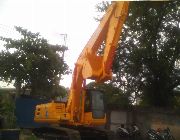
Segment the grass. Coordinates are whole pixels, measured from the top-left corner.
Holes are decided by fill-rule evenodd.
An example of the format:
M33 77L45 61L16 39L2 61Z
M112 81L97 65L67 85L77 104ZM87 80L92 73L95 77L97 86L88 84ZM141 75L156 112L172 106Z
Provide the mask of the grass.
M30 130L22 130L20 134L20 136L19 140L39 140L36 136L32 134Z

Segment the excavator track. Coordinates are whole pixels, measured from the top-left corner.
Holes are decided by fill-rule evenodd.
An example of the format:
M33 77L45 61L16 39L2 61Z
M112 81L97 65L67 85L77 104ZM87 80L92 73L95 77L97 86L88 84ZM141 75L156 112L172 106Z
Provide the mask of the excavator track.
M35 128L33 131L34 134L39 138L41 138L41 140L113 140L113 133L107 130L103 129L94 128L92 127L72 126L71 128L69 127L49 127Z
M62 127L40 127L42 128L37 128L33 129L33 132L37 137L42 139L43 140L81 140L79 132L76 130L71 129Z
M81 136L81 140L113 140L113 133L111 131L103 129L91 127L87 127L83 126L81 127L79 127L78 130Z

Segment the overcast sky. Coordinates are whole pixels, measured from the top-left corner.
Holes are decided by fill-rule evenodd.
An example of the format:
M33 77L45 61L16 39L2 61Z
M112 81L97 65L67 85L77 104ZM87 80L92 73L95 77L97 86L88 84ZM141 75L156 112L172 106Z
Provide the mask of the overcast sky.
M8 34L12 35L13 31L13 26L20 26L29 30L33 32L39 32L44 37L49 40L50 43L59 44L64 43L62 34L67 34L67 38L66 42L68 46L69 50L65 55L65 60L73 71L74 64L83 48L90 37L95 30L98 24L94 19L97 13L95 6L99 1L95 0L0 0L0 35ZM60 83L66 87L69 87L71 83L71 75L62 77L65 79Z

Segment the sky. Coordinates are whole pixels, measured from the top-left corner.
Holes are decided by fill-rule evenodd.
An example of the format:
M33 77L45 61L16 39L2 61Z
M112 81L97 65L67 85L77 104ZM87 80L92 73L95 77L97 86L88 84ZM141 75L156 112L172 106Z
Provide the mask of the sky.
M63 34L67 34L66 44L69 50L65 53L65 60L71 69L73 70L74 64L82 50L93 33L98 25L98 23L93 18L96 17L97 13L95 6L100 1L96 0L0 0L0 36L6 34L4 35L18 36L14 32L13 26L20 26L29 30L33 32L38 32L50 42L48 43L57 44L64 44ZM63 79L60 84L66 87L70 87L71 83L72 75L64 76L63 75ZM0 86L1 87L2 83Z

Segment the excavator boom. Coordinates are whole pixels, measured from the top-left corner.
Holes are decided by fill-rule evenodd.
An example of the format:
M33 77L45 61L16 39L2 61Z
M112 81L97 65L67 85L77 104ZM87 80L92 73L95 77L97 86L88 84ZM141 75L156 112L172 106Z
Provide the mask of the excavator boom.
M75 65L72 82L70 92L70 94L67 106L67 111L72 113L71 114L72 119L74 116L77 118L80 116L77 116L78 115L80 111L80 97L82 93L84 85L86 79L91 79L96 81L97 82L103 82L111 79L112 77L112 65L113 59L115 55L115 51L121 34L123 25L127 16L129 2L124 2L120 1L122 2L113 2L111 6L108 8L106 13L102 19L99 25L93 34L83 50L80 55ZM105 43L104 50L104 54L102 55L98 55L98 50L102 47L102 43Z

